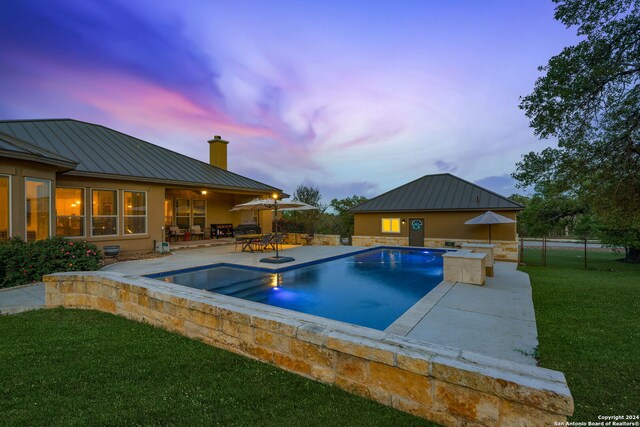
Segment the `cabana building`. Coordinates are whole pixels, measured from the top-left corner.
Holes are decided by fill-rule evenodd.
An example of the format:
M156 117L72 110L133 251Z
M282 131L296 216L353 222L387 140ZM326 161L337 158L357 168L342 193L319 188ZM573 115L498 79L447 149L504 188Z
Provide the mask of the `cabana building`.
M511 219L516 219L516 214L523 206L507 198L453 175L446 173L425 176L380 195L351 209L355 219L355 229L352 241L353 245L371 246L376 245L443 247L445 242L462 243L489 243L489 237L487 225L464 225L466 221L490 210ZM492 229L492 243L496 245L495 251L496 259L514 261L518 260L518 249L516 223L494 225Z
M15 236L31 241L57 236L90 241L101 247L108 245L120 245L122 251L146 251L154 249L154 243L165 241L170 225L188 229L192 226L200 226L203 231L212 224L228 226L254 220L259 222L266 233L271 230L271 212L228 212L234 205L282 191L274 187L231 172L227 170L227 142L217 136L208 142L209 164L100 125L69 119L23 120L0 121L0 240Z

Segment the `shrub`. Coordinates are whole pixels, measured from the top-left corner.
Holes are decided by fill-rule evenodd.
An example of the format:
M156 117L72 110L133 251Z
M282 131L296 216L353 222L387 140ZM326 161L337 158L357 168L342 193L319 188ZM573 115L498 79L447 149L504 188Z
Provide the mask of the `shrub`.
M49 239L26 243L19 238L13 238L6 242L0 244L0 274L2 278L0 282L0 287L10 287L29 283L41 280L43 275L59 272L72 271L91 271L100 268L101 255L95 245L82 241L73 241L59 237L49 238Z

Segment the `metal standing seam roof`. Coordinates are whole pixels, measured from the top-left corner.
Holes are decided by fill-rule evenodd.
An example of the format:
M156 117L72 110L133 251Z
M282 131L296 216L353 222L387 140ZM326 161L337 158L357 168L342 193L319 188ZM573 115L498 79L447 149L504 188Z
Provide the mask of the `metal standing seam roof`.
M77 166L76 162L15 138L7 134L0 133L0 156L5 156L18 159L26 160L30 160L43 163L61 167L69 170L73 169Z
M389 191L351 209L352 213L382 212L405 211L484 210L522 210L523 206L505 197L448 173L443 174L427 175Z
M204 186L229 189L272 191L279 189L192 158L103 126L71 119L47 119L45 120L12 120L0 121L0 132L32 145L38 148L77 163L75 169L64 174L71 175L103 177L114 179L132 179L197 186Z

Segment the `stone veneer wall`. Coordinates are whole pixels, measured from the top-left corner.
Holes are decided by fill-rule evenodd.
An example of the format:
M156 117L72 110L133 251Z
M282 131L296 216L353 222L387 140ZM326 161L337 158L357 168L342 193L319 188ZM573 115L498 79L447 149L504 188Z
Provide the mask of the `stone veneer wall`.
M352 245L357 246L389 245L398 246L408 246L408 237L367 236L366 236L353 236L352 241ZM494 252L496 261L505 261L518 262L518 256L519 246L517 241L494 241L490 242L495 245ZM435 248L444 247L445 241L452 241L458 243L489 243L489 240L474 240L452 239L438 239L424 238L424 246Z
M562 373L537 367L518 364L446 347L429 344L375 330L301 314L292 317L291 312L255 303L150 279L105 272L82 273L61 273L45 276L46 290L46 305L100 310L155 325L230 351L266 362L310 378L331 384L382 403L449 426L468 425L496 426L529 425L552 425L557 421L564 421L573 411L573 401Z
M409 237L393 236L352 236L352 246L373 246L378 245L401 246L408 246L409 242Z
M310 244L312 245L337 246L341 245L340 239L340 235L315 234L313 239ZM303 233L288 233L286 243L291 244L295 244L296 240L300 244L305 243L305 239L301 236L307 236Z

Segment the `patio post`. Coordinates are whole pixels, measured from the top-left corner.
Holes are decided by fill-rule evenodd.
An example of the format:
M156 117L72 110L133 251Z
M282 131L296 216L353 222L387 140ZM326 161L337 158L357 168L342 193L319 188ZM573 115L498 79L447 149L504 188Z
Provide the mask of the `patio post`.
M275 243L276 249L276 259L280 258L279 257L279 254L277 238L278 232L278 220L277 216L278 212L278 194L274 192L273 196L274 200L274 209L275 227L275 231L276 245Z

